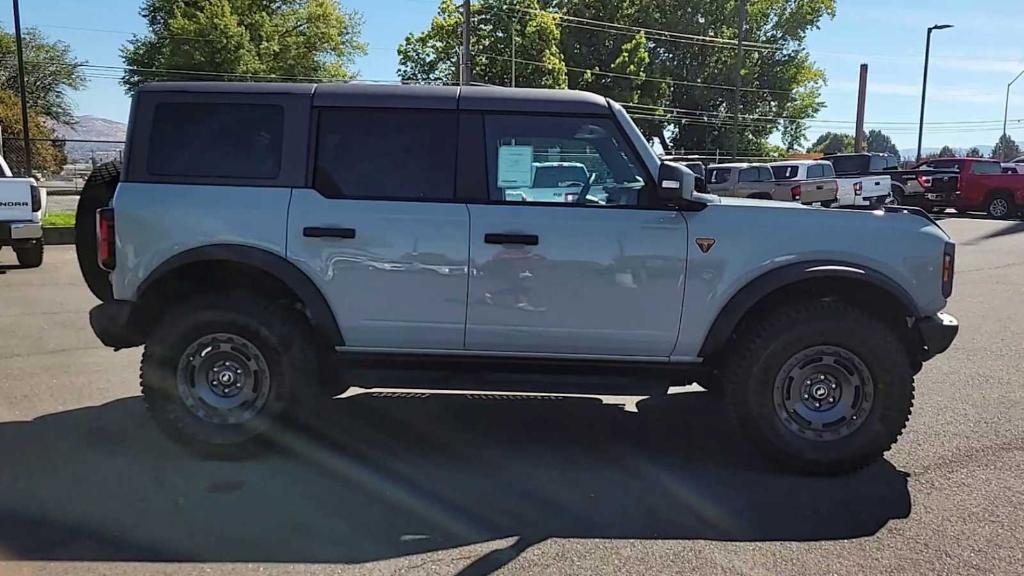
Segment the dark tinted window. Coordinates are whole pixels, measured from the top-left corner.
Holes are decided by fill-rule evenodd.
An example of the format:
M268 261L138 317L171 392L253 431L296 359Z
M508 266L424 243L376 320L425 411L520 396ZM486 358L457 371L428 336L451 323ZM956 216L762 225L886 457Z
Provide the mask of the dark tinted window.
M589 176L586 167L581 164L577 165L543 165L535 167L535 171L533 177L532 188L544 188L563 187L575 183L582 185L588 181Z
M773 177L771 170L767 167L759 167L759 179L762 181L772 181Z
M755 182L759 181L759 172L757 168L746 168L739 171L738 182Z
M777 165L770 167L775 180L789 180L797 178L799 171L799 167L796 165Z
M885 169L898 169L898 162L895 156L889 155L885 155Z
M710 184L723 184L728 182L730 178L731 168L713 168L708 171L707 180Z
M959 171L962 161L956 160L935 160L922 163L917 167L923 169L943 170L952 171Z
M971 174L998 174L1002 173L1001 164L997 162L976 162L971 163Z
M869 168L870 171L879 171L884 170L885 166L885 160L880 156L873 155L870 157Z
M457 136L457 118L454 110L374 109L325 109L320 111L314 188L329 197L444 200L453 198Z
M826 163L821 165L823 177L830 178L834 178L836 174L833 169L833 167L830 163Z
M826 158L833 166L836 173L843 174L847 174L858 173L867 169L869 164L867 156L857 155L841 155L838 156Z
M807 169L807 178L809 179L820 178L824 177L824 173L823 169L821 165L810 165Z
M153 117L146 170L152 175L166 176L271 179L277 177L280 171L283 134L284 112L282 106L262 104L214 103L161 103L156 106Z

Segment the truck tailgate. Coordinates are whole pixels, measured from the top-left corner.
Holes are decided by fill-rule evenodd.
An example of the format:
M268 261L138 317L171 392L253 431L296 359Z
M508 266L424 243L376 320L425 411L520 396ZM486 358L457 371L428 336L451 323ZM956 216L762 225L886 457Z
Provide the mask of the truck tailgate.
M33 217L31 185L35 184L33 180L25 178L0 178L0 221L31 221Z
M800 184L801 194L800 202L805 204L823 202L830 202L835 200L837 196L838 184L836 180L830 179L812 180L805 181Z

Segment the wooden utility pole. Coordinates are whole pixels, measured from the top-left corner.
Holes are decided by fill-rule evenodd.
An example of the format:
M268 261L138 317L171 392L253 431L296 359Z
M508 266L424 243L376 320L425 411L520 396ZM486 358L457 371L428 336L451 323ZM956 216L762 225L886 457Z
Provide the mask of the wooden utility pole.
M868 64L862 63L860 69L856 121L855 141L854 152L865 152L865 135L864 128L865 112L866 88L868 68Z
M16 47L22 123L22 132L25 159L24 176L32 177L32 157L26 85L20 17L19 0L13 0L13 12L16 40Z
M737 52L735 66L734 122L733 123L732 146L732 160L736 160L738 156L739 136L739 122L741 102L740 94L741 92L741 74L743 63L743 46L747 11L746 8L746 0L739 0L737 4L738 14L738 25Z
M473 80L472 75L472 61L470 49L471 6L469 0L463 0L462 9L463 20L462 33L462 49L461 56L462 60L461 65L460 84L465 85L472 84Z

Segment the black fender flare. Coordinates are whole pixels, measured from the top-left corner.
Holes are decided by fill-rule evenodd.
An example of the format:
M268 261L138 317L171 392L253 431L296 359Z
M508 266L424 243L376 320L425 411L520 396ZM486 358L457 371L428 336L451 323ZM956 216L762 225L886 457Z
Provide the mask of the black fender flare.
M310 316L313 327L331 346L344 346L344 340L336 319L324 295L309 277L293 263L279 255L264 249L250 246L227 244L217 244L198 247L181 252L167 259L150 272L140 284L136 292L138 302L143 302L147 290L168 274L184 266L198 262L225 261L248 265L274 276L293 291L303 303Z
M821 278L845 278L868 282L886 291L898 300L907 311L909 316L917 317L921 315L917 305L907 290L888 276L869 267L838 261L817 260L789 264L768 271L750 281L733 295L719 313L706 336L699 354L702 358L706 358L722 348L746 314L762 299L780 288L806 280Z

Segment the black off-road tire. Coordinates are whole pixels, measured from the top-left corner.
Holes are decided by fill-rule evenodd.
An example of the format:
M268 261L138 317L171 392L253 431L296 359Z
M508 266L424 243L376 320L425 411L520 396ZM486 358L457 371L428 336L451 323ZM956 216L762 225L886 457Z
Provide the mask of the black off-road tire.
M23 268L36 268L42 266L44 255L44 245L42 240L40 240L30 246L20 247L14 248L18 263Z
M200 296L169 311L148 337L141 363L141 387L146 407L162 431L176 441L203 455L226 459L250 457L271 442L287 437L287 428L281 425L285 415L303 413L317 387L318 364L313 333L305 317L293 308L243 293L228 293ZM179 384L181 366L189 361L183 358L194 343L209 335L226 335L242 338L251 344L265 361L269 382L269 391L260 411L244 423L212 422L201 417L187 405Z
M1014 203L1012 195L1006 192L996 192L991 194L986 204L986 212L989 217L996 219L1010 219L1016 217L1018 210Z
M96 221L96 210L108 206L113 197L120 178L121 166L120 160L97 165L90 174L83 186L76 212L75 232L76 252L81 274L90 291L101 301L113 300L112 287L108 272L99 267L97 260Z
M768 315L745 329L736 343L736 351L723 368L723 391L728 411L734 424L765 455L785 468L805 473L832 475L857 470L879 459L896 441L904 429L913 406L915 364L895 330L866 312L837 301L818 301L787 306ZM841 347L857 356L870 374L873 390L870 406L857 427L844 436L830 439L812 439L787 427L777 410L776 379L781 377L783 369L804 350L819 346Z

